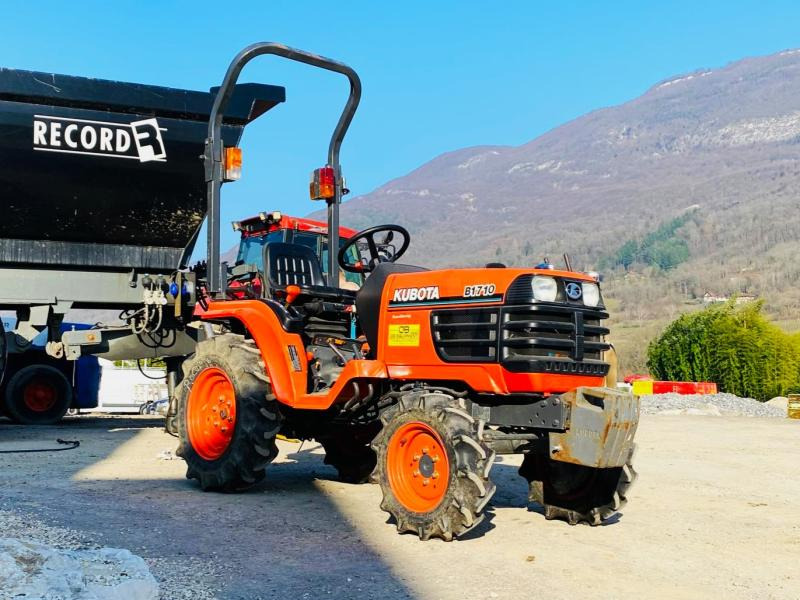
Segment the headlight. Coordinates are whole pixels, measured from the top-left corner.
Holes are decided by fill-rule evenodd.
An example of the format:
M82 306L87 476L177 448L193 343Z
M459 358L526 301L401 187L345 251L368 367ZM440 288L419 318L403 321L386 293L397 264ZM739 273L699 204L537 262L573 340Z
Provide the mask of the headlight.
M586 306L594 307L598 306L600 299L600 293L598 285L593 283L584 282L582 283L583 301Z
M534 276L532 280L532 290L534 298L539 301L550 302L555 302L557 295L557 284L554 278L546 276Z

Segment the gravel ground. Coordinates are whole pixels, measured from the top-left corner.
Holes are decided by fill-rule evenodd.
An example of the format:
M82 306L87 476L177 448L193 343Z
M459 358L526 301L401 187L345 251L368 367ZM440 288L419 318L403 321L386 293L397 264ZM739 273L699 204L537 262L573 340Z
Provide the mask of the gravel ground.
M704 395L686 395L667 393L641 396L641 413L646 414L675 415L684 414L710 416L780 417L786 417L786 410L776 406L763 403L751 398L742 398L732 394L723 393Z
M29 540L66 550L99 549L100 545L89 542L84 534L72 529L45 525L42 521L29 515L19 515L7 510L0 510L0 532L14 532L14 536L23 539Z
M39 543L61 550L98 550L104 546L103 535L89 534L69 527L49 525L45 521L62 516L59 508L48 510L41 517L30 513L8 510L15 508L15 502L3 502L4 483L4 470L0 465L0 536L12 536L21 540ZM209 561L196 558L189 552L180 551L170 556L151 555L143 558L158 582L161 600L211 600L217 597L208 581L225 581L220 575L223 569ZM64 433L67 427L27 428L11 425L0 419L0 446L5 449L3 436L4 428L24 432L20 439L10 444L8 448L37 448L53 446L52 438ZM93 420L105 430L123 435L131 430L125 427L109 429L101 425L128 424L127 419L103 416ZM134 528L127 522L115 532L120 535L114 541L115 545L124 545L124 539ZM8 455L12 466L23 457L40 459L47 454L34 455ZM79 508L90 521L97 518L91 504ZM79 437L85 432L79 430L64 434L71 439ZM78 418L67 418L65 424L83 423L86 419ZM160 425L160 421L144 418L141 423ZM2 585L0 585L0 600L5 600ZM39 433L49 431L55 435L44 434L41 439ZM161 453L165 456L172 454L166 450ZM166 443L171 444L172 438L165 438ZM155 534L161 533L155 528Z
M545 520L538 505L529 503L527 486L517 473L520 456L499 456L490 474L498 488L483 524L466 538L449 544L436 540L421 543L414 535L400 535L379 509L380 491L375 485L348 485L334 480L335 470L324 464L319 445L279 443L280 452L265 481L246 494L205 494L186 478L183 461L163 459L176 445L153 417L118 418L76 417L57 427L20 427L0 421L0 449L50 446L56 438L81 440L80 448L51 454L0 454L0 509L11 515L0 521L0 535L21 538L29 536L60 546L126 548L146 560L166 599L215 598L220 600L313 599L382 600L511 600L546 597L550 600L664 599L797 600L800 578L796 565L800 542L800 523L797 518L800 479L796 477L800 422L791 419L644 415L638 428L636 466L639 476L621 516L598 528Z

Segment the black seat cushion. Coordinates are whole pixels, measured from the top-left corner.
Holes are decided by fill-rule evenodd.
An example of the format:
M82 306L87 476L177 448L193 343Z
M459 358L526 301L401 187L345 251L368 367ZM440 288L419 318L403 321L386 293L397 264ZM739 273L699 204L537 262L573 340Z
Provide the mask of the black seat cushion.
M301 288L301 295L306 301L310 298L338 302L350 305L354 303L355 291L327 286L321 268L319 258L311 248L298 244L278 242L272 242L265 245L264 250L264 259L266 286L265 295L271 298L276 290L284 290L289 285L296 285Z
M297 285L302 287L325 286L326 282L323 277L319 259L312 249L304 245L278 242L273 242L265 245L264 254L264 263L269 286L273 289L282 289L289 285Z
M428 269L416 266L391 263L380 263L367 278L365 282L356 295L356 306L359 323L369 345L373 355L377 348L380 313L380 301L388 276L397 273L406 273L427 271Z

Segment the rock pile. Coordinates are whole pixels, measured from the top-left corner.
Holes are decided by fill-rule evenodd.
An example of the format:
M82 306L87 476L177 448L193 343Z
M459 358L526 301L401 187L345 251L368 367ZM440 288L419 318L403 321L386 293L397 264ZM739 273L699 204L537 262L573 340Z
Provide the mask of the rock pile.
M742 398L732 394L724 393L701 395L686 395L667 393L641 396L641 414L650 414L671 415L688 414L714 416L782 417L786 417L786 409L781 407L778 403L763 403L751 398Z

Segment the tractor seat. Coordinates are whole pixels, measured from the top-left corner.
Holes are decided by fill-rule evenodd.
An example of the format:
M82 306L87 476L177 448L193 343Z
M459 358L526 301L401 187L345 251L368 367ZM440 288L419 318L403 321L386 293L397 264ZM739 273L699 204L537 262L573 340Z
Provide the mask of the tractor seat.
M359 321L363 333L366 338L373 354L377 348L380 315L380 305L382 295L388 276L397 273L407 273L429 271L422 267L392 263L380 263L367 278L364 284L357 293L355 301Z
M350 290L327 286L323 275L318 256L312 249L304 245L280 242L273 242L265 245L264 250L265 277L267 285L267 296L273 296L275 291L284 291L288 285L295 285L300 288L301 296L310 299L322 299L349 304L353 304L355 297L355 292Z

